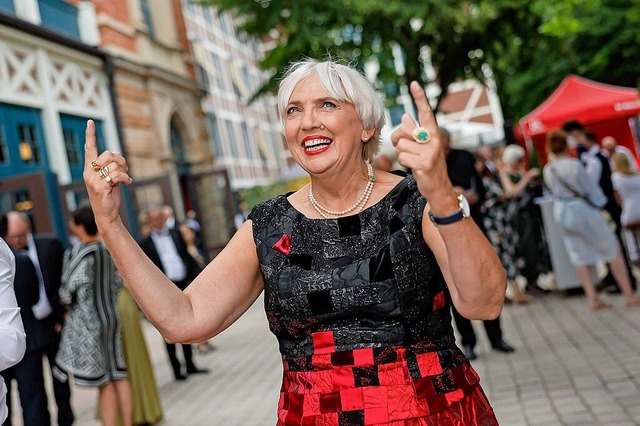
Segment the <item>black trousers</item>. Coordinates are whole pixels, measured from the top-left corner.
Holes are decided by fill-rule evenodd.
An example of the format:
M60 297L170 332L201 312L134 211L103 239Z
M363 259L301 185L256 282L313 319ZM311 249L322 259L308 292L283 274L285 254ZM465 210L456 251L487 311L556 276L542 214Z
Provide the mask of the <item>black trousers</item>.
M18 364L5 370L0 373L4 379L7 389L6 399L8 408L8 416L3 425L6 426L11 426L12 413L11 406L11 380L16 379L23 416L23 424L26 426L50 426L50 420L44 382L43 369L43 354L41 350L34 350L25 353L24 357Z
M177 344L174 344L165 342L167 352L174 374L176 378L184 374L181 363L177 358L176 351ZM193 360L192 344L180 344L182 351L187 374L196 369ZM185 279L180 281L174 281L174 284L183 291L187 286L189 282Z
M74 422L75 419L71 405L71 393L69 380L64 382L59 380L51 373L53 390L57 409L57 422L58 426L71 426ZM53 367L55 364L55 358L58 351L61 335L56 332L52 343L47 346L46 351L46 355L49 363L50 371L53 371Z
M617 216L614 212L609 211L610 214L615 224L615 233L617 238L620 245L620 249L622 252L624 262L628 272L633 290L637 290L637 281L632 271L630 258L629 260L627 249L625 251L622 235L622 227L619 213ZM607 274L602 280L602 282L608 285L610 284L619 287L612 274L610 269L607 264Z
M181 363L178 359L176 354L176 350L177 344L166 343L165 342L169 359L176 378L182 375L184 375L185 371L183 371ZM196 370L193 360L192 348L191 344L179 344L182 348L183 355L187 374L192 371Z
M464 317L452 306L453 315L456 327L461 336L461 345L475 347L477 340L471 320ZM499 343L502 339L502 332L500 324L500 317L493 320L485 320L483 323L488 338L492 345Z

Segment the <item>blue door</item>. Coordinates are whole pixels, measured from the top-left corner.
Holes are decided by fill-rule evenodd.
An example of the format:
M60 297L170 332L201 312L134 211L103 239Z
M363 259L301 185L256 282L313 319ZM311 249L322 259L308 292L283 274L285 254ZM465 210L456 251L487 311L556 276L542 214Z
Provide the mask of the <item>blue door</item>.
M84 163L84 138L87 118L64 114L60 114L60 118L66 152L71 174L72 181L77 181L82 179ZM99 153L105 150L105 144L102 128L102 121L98 120L94 120L96 127L96 136Z
M0 177L9 177L26 173L41 172L48 170L48 161L41 121L40 110L0 103Z

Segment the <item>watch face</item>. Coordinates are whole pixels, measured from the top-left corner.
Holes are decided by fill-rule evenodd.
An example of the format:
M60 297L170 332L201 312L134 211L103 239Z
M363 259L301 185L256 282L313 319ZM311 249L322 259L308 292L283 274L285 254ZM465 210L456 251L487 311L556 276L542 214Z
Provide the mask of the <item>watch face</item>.
M461 194L459 197L459 205L462 212L465 218L470 216L470 206L467 199Z

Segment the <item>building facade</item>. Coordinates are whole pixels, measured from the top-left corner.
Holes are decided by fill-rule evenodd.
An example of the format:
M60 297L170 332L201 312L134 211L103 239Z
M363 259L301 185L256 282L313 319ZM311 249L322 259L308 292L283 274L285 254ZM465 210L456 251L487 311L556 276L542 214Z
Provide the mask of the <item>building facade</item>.
M196 69L186 32L181 0L0 0L0 210L20 209L31 213L38 230L66 235L65 216L86 197L82 179L84 130L88 117L97 122L99 148L122 152L127 158L134 184L123 189L125 199L122 214L134 235L140 235L144 211L152 204L171 204L180 220L188 209L196 210L200 219L206 248L211 257L226 244L233 230L234 203L226 169L216 163L211 147L206 118L200 105L207 89L196 79Z
M186 210L192 209L198 213L210 255L214 255L228 240L232 232L233 203L226 171L217 164L211 149L205 116L201 107L202 98L206 95L206 88L197 81L192 53L187 39L181 0L94 0L101 47L114 59L114 87L121 124L123 144L135 184L133 195L133 210L137 221L150 204L171 204L180 220Z
M259 41L238 32L233 19L229 13L219 14L214 7L201 7L188 0L183 0L187 36L191 44L196 62L196 71L201 82L208 87L208 93L203 99L202 105L209 126L211 141L217 164L222 165L228 170L233 190L269 184L277 181L287 168L290 155L285 145L281 124L277 115L276 100L273 95L264 95L251 102L251 98L269 77L257 65L264 55L263 44Z
M84 162L84 130L88 117L96 121L100 149L121 150L113 104L112 90L106 55L94 47L97 43L96 22L92 6L87 2L54 0L1 0L0 5L0 209L4 211L15 209L29 213L37 231L66 235L66 214L86 197L75 189L82 187L82 173Z

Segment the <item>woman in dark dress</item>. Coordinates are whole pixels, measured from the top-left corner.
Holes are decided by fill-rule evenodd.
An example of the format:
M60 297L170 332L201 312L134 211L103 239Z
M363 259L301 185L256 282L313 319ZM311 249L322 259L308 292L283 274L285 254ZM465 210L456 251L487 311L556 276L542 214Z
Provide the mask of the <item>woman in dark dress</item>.
M521 270L522 274L527 281L525 288L531 295L544 295L550 291L540 287L537 283L540 274L551 271L550 261L543 230L542 214L539 207L533 200L541 194L541 187L540 170L536 168L526 168L524 148L517 145L509 145L503 150L502 161L504 169L501 173L501 183L507 197L511 200L507 213L507 217L518 236L516 255L524 259L524 264Z
M481 388L476 373L455 343L449 307L453 302L460 313L472 319L496 318L502 307L506 283L504 271L491 245L468 214L468 204L456 193L448 179L438 127L423 90L415 81L409 87L418 107L420 129L408 114L392 137L400 164L414 171L408 178L374 169L368 164L378 149L380 131L384 123L384 105L367 80L353 68L331 61L323 62L308 60L292 65L279 87L279 108L292 158L311 175L311 182L292 194L276 197L257 206L226 247L182 293L143 255L119 218L120 184L131 184L125 159L116 154L96 151L93 123L88 123L85 178L103 236L127 284L146 315L169 341L196 342L213 337L234 322L264 290L265 308L270 327L278 339L283 360L284 374L278 410L278 425L349 425L372 424L405 425L496 425L496 418ZM111 170L108 183L98 172L106 165Z

